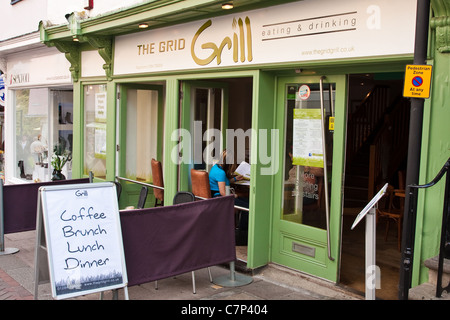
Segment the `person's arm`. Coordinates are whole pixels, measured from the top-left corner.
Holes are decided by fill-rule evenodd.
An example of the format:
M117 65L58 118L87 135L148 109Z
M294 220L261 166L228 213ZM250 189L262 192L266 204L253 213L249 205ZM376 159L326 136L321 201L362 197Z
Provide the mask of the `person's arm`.
M227 195L226 194L226 185L225 181L219 181L218 183L220 195L223 196Z

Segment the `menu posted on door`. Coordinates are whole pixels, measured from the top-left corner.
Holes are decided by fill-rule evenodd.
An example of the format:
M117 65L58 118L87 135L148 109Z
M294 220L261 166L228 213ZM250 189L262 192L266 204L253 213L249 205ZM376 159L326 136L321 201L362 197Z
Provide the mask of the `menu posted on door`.
M123 287L127 285L127 280L117 198L114 183L91 183L87 184L52 186L40 188L41 205L44 223L50 275L53 298L64 298Z
M322 130L321 109L294 109L293 130L293 164L297 165L317 167L323 168L323 163Z

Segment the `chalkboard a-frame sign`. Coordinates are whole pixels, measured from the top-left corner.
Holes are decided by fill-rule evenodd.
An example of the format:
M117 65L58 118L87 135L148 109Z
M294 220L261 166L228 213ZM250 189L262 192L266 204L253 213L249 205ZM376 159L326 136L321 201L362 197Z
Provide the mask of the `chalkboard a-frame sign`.
M46 240L37 242L36 258L37 268L39 268L39 250L45 247L48 259L48 269L52 291L52 296L57 299L61 299L125 287L125 294L127 299L127 278L116 190L114 183L107 182L103 183L96 183L50 186L44 186L39 189L39 193L37 213L37 234L43 234ZM39 231L43 217L45 233ZM35 284L37 285L40 279L36 279ZM39 278L39 269L36 274Z

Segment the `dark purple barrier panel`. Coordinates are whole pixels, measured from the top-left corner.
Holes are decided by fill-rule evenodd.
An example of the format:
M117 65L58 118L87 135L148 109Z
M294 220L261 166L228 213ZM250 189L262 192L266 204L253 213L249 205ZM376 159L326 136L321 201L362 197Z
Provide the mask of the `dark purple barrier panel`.
M126 266L128 277L128 286L136 285L181 274L210 266L234 261L236 257L235 247L234 220L234 196L227 196L212 199L192 202L171 206L137 210L121 211L120 214Z
M89 183L89 178L82 179L62 180L49 182L8 185L3 185L3 199L4 221L4 234L34 230L36 227L36 217L37 209L38 191L39 187L43 186L63 184L72 184Z

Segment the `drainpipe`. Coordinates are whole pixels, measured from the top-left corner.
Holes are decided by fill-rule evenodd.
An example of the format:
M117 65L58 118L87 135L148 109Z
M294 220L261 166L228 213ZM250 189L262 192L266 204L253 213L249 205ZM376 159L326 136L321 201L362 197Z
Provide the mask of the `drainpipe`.
M419 176L421 149L424 100L424 98L411 98L410 121L408 149L406 180L405 200L402 244L402 254L400 270L399 290L398 295L399 300L408 300L408 291L411 286L413 255L413 250L405 250L409 247L413 248L415 243L407 244L405 240L412 236L412 241L414 242L414 231L407 227L411 222L415 227L415 221L410 221L409 210L410 212L409 190L408 186L412 184L418 184ZM430 0L417 0L416 27L414 57L414 65L425 65L427 58L428 32L429 24Z

